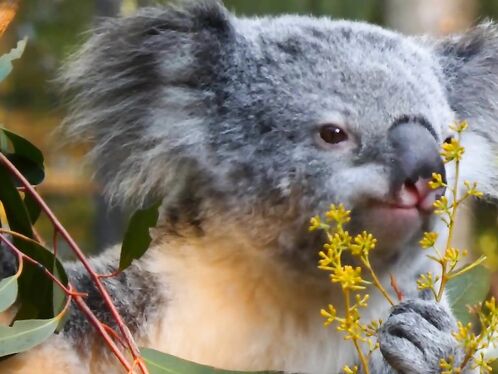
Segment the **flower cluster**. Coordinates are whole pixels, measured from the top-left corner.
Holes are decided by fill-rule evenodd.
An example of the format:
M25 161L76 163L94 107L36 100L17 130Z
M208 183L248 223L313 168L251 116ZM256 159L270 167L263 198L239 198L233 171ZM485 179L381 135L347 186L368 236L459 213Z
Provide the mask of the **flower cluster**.
M441 271L437 276L431 273L422 274L417 281L418 290L430 290L438 302L442 299L447 282L470 270L483 262L486 259L484 255L467 265L459 265L468 254L467 250L461 250L454 247L452 241L455 228L455 220L457 211L461 204L471 197L481 198L483 194L478 190L476 182L463 181L464 191L460 194L459 187L460 162L465 151L461 143L461 135L467 129L468 125L465 121L452 126L452 130L456 132L456 137L442 146L441 155L446 164L454 163L455 177L452 186L448 186L440 174L433 174L433 179L428 186L433 189L444 187L449 187L449 197L444 196L434 203L435 212L446 225L448 229L448 235L443 249L439 248L437 242L438 238L436 233L426 233L420 243L421 247L425 249L431 249L433 254L429 254L428 257L439 264ZM441 374L456 374L461 373L469 366L475 369L479 369L482 374L491 372L490 362L481 351L495 343L498 329L498 313L494 299L491 300L484 302L484 307L480 305L471 308L478 317L480 324L480 333L476 335L472 323L464 324L458 321L458 329L453 335L465 352L465 358L460 362L455 362L454 357L449 357L440 361Z
M370 252L375 249L376 239L369 233L363 232L353 238L343 227L350 221L350 212L342 205L331 205L329 210L325 214L325 221L318 216L313 217L310 221L310 231L321 230L325 231L328 241L323 245L323 250L319 252L319 268L329 272L331 282L341 286L345 302L344 316L338 316L337 311L333 305L321 310L321 314L325 319L324 325L328 326L336 322L336 329L343 334L345 340L352 341L359 355L364 372L368 374L368 356L379 346L375 340L376 332L382 321L378 321L366 325L361 322L361 315L360 311L368 306L369 295L363 292L369 284L373 284L390 299L387 293L380 283L375 274L370 263L369 256ZM343 264L342 255L347 251L364 266L354 266L350 264ZM359 369L357 366L351 368L347 366L343 368L345 373L358 373ZM365 280L363 276L363 269L371 274L372 282ZM361 345L367 345L368 353L364 354Z
M320 216L313 217L310 222L309 231L323 230L326 234L327 242L319 253L319 268L329 272L331 282L340 285L344 296L344 315L339 316L335 307L329 304L327 308L321 310L321 314L325 319L324 326L335 324L338 331L342 333L345 340L352 341L358 353L361 363L361 368L365 374L369 373L368 358L378 346L375 338L382 321L374 321L367 325L361 322L361 310L368 306L369 295L367 291L368 284L376 287L390 304L394 306L394 302L377 277L370 263L369 255L375 249L377 241L373 236L365 231L353 238L344 227L350 220L350 212L342 205L331 205L323 221ZM478 266L485 260L484 256L469 264L459 265L468 254L466 250L461 250L452 246L456 213L460 205L471 197L481 198L483 194L478 190L476 182L463 181L464 191L459 196L459 166L465 151L461 143L461 136L468 126L466 121L451 126L457 136L442 145L441 156L446 164L455 163L455 177L450 187L441 174L434 173L428 187L433 189L448 188L449 196L443 196L434 203L434 211L446 225L448 229L448 236L443 248L436 232L426 232L420 242L421 248L427 251L427 257L439 264L441 270L439 274L427 273L421 275L416 283L419 290L429 290L438 302L442 299L447 282ZM459 323L458 328L453 335L465 352L465 358L457 363L454 357L448 357L440 361L441 374L461 374L467 367L478 368L482 374L491 372L490 361L482 352L484 348L498 343L498 308L493 298L472 308L480 323L480 333L476 334L472 325ZM342 371L347 374L355 374L360 372L360 367L345 366ZM351 260L362 266L342 263L342 256L347 251ZM401 299L401 293L397 288L396 279L390 279L395 294ZM365 272L369 274L369 281L364 278ZM368 348L367 354L362 348L365 344Z

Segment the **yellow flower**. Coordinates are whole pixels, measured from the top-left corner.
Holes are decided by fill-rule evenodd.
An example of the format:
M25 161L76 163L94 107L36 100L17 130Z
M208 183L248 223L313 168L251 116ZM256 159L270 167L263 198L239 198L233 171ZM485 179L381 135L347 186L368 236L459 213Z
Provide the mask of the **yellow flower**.
M354 267L348 265L341 267L335 268L330 277L333 283L340 283L344 290L361 290L366 288L360 284L366 283L361 276L361 267L352 268Z
M338 251L340 250L344 250L350 247L352 239L348 232L346 231L340 231L331 236L329 236L329 243L325 244L323 248L333 248L333 249Z
M465 326L462 322L458 321L457 324L457 331L452 333L453 337L463 346L465 347L467 351L474 350L478 349L478 341L479 337L474 334L473 329L472 323L467 323Z
M429 182L429 187L432 189L437 189L441 187L446 187L447 185L447 184L443 182L443 178L441 174L437 173L433 173L432 176L433 180Z
M318 215L311 218L310 221L309 231L315 231L321 228L322 228L322 224L320 216L319 217Z
M472 183L468 181L464 181L464 185L465 185L467 192L466 190L467 195L476 197L477 198L482 198L484 194L478 190L477 189L477 184L476 182Z
M484 303L487 309L490 314L498 314L498 309L497 309L495 297L492 297Z
M361 296L360 294L356 294L355 296L356 302L356 307L361 307L366 308L368 305L367 301L368 303L369 296L368 294Z
M324 309L321 309L320 313L322 317L326 318L326 321L324 322L324 326L327 326L334 322L336 318L336 310L333 305L329 304L328 306L328 310Z
M451 128L454 132L455 131L460 134L468 128L468 122L465 120L464 120L459 123L455 123L451 125L450 126L450 130Z
M425 249L430 248L434 246L438 238L438 234L435 232L425 232L423 238L419 243L420 243L421 247Z
M442 358L440 361L441 374L456 374L461 372L459 371L455 371L454 362L454 358L455 357L451 356L448 358L448 362L446 359Z
M444 143L442 146L442 150L441 154L445 162L446 163L450 162L454 160L459 161L461 160L465 150L464 149L461 145L458 139L452 138L450 142L448 143Z
M325 215L329 221L333 221L337 223L338 225L342 225L350 221L350 210L346 210L344 206L344 205L341 204L337 206L333 203L330 207L329 211L327 211Z
M449 210L448 201L446 197L444 196L437 200L435 201L433 205L435 209L435 213L439 215L444 214L444 213L449 214Z
M346 365L343 369L344 374L358 374L358 370L359 370L358 366L353 366L355 367L351 368L350 367Z
M442 258L442 261L447 263L452 267L453 267L460 261L461 257L466 255L467 251L466 250L460 251L458 249L454 248L447 248Z
M417 288L420 290L424 290L426 289L433 290L436 282L439 280L439 276L435 276L430 272L429 272L425 274L421 274L419 278L416 282L417 284Z
M489 360L485 359L484 355L481 351L478 357L474 357L474 364L476 368L479 368L481 373L492 373L493 369L490 365L490 363L494 361L494 359Z
M355 237L354 242L355 243L350 246L352 254L356 256L359 255L364 256L368 256L369 252L374 249L377 241L373 236L365 231Z

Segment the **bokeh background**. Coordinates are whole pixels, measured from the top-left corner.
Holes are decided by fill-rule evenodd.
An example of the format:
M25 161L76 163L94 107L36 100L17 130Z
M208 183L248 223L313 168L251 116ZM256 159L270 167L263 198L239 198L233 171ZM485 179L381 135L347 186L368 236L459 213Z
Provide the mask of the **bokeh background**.
M0 42L0 47L4 52L16 45L16 41L26 36L30 39L22 60L16 61L14 72L0 87L0 123L28 138L43 150L47 159L47 179L41 188L42 193L61 220L81 245L90 253L95 252L112 243L120 241L127 213L107 207L99 192L99 186L91 180L91 169L82 162L85 145L64 147L59 136L52 134L64 115L64 109L55 78L65 58L77 49L86 38L86 31L106 17L132 13L139 7L162 2L145 0L21 0L16 19ZM485 18L498 19L498 0L248 0L225 0L226 6L238 14L251 15L290 13L309 14L368 21L411 34L427 33L439 35L460 31ZM476 253L485 253L490 257L489 265L496 271L498 267L498 219L497 208L483 203L466 208L459 229L459 241ZM49 225L42 219L37 227L45 237L50 238Z

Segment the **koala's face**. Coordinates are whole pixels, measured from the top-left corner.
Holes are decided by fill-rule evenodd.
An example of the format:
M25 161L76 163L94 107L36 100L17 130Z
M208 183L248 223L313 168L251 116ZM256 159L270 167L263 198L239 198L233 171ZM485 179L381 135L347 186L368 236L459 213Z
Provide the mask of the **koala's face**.
M400 250L419 239L423 231L431 227L433 200L444 191L429 191L427 181L435 171L452 178L450 170L445 172L438 148L451 134L449 127L455 120L468 119L472 127L464 144L471 155L471 167L463 170L463 178L478 180L485 192L498 195L494 161L497 153L498 33L494 25L483 25L462 36L438 42L413 40L371 25L306 17L239 19L230 14L215 0L192 1L183 8L147 9L133 17L105 22L74 60L65 77L68 87L77 91L69 123L73 131L93 137L99 175L111 197L127 204L163 198L163 224L186 235L185 227L195 227L195 235L228 234L235 227L254 243L269 246L289 257L314 259L318 245L306 229L311 216L326 211L330 203L342 203L353 212L351 231L369 230L379 239L379 253Z
M409 241L417 240L430 223L433 202L440 191L430 191L427 184L434 172L446 174L438 150L442 142L451 135L449 125L455 120L440 78L439 69L427 51L407 39L373 26L355 23L292 17L251 21L240 21L233 26L239 31L232 54L218 67L216 81L211 85L216 102L220 108L209 128L209 141L219 164L226 168L227 186L237 186L228 193L237 198L239 208L248 212L248 220L262 219L266 226L276 221L296 232L296 225L305 226L311 215L324 212L331 203L342 203L353 212L352 231L369 230L378 238L381 249L403 248ZM261 217L253 215L257 206L260 210Z

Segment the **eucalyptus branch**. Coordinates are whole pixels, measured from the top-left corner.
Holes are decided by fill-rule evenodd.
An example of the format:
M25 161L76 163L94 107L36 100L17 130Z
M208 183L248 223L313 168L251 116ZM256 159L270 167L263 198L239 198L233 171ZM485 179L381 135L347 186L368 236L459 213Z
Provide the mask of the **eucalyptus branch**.
M5 166L9 173L17 179L25 189L25 193L29 194L41 208L51 222L55 229L64 239L87 271L98 290L123 336L134 360L137 360L139 367L143 374L147 374L148 371L141 357L137 346L128 328L125 324L123 320L101 280L101 278L93 269L80 248L35 189L16 167L10 161L4 154L0 153L0 163ZM78 304L82 305L78 298L75 298Z
M70 300L72 299L81 311L88 319L105 341L112 352L127 371L131 371L132 367L117 346L102 323L98 319L85 302L83 298L87 296L85 293L78 292L69 282L67 287L52 273L42 264L24 253L8 240L4 234L0 234L0 242L4 243L8 249L12 251L18 258L19 266L16 275L20 275L23 269L23 265L24 261L28 261L44 271L44 272L66 295L69 298L65 308L58 314L61 315L67 311L67 306ZM33 240L20 234L1 229L3 232L7 231L11 234L27 241L33 241Z

